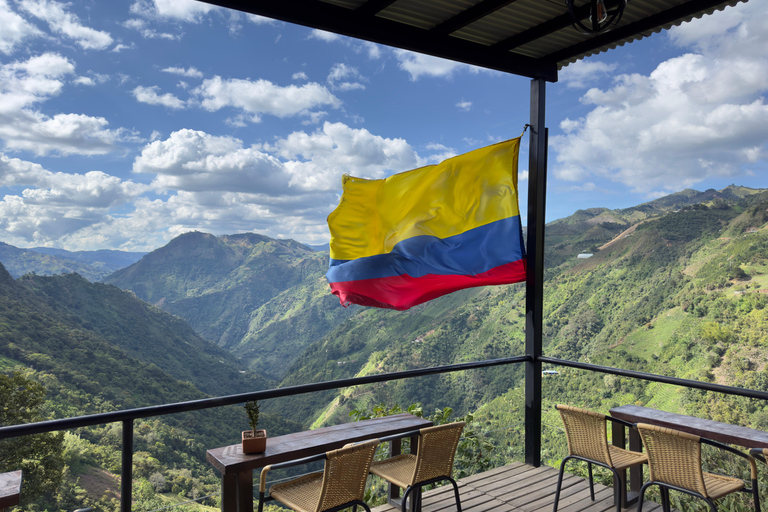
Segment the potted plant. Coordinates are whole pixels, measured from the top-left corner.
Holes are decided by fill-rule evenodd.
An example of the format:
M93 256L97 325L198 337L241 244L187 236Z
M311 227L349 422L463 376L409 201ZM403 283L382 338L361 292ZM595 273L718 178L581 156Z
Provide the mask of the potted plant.
M266 430L257 428L259 421L259 405L257 401L247 401L244 406L248 419L251 430L242 432L242 451L247 454L262 453L266 450Z

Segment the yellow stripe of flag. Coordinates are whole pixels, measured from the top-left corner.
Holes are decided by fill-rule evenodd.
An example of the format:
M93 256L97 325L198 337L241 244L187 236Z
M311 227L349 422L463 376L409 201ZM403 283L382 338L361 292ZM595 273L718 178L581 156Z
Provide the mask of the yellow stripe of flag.
M427 235L443 239L498 220L519 215L517 197L517 165L520 141L520 137L451 158L440 163L397 174L381 180L370 180L347 176L343 177L343 193L340 205L327 217L331 235L331 259L348 260L389 253L398 242L416 236Z

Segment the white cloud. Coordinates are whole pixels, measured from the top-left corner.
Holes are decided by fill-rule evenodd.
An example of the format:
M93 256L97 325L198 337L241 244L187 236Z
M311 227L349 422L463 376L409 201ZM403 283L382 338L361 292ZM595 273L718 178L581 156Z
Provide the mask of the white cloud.
M716 16L730 12L716 13L699 27L695 21L672 37L699 49L699 53L689 53L664 61L649 75L619 75L609 89L591 89L582 98L582 102L593 107L592 111L579 120L566 119L560 126L567 134L551 138L552 146L557 152L555 175L563 179L587 181L596 176L625 184L636 192L651 194L661 190L676 191L711 177L733 177L751 172L755 163L768 160L768 106L764 98L768 88L768 56L764 50L768 45L768 26L765 22L764 5L740 4L739 25L734 25L732 11L717 31Z
M71 38L82 48L88 50L104 50L112 44L113 40L109 33L88 27L80 23L78 16L67 10L68 5L52 0L26 0L19 5L34 16L46 22L53 31Z
M138 31L144 38L151 39L158 39L177 40L181 39L183 33L178 33L174 34L166 32L158 32L156 29L149 27L148 23L144 20L136 18L132 18L125 21L122 25L128 28Z
M57 242L93 225L110 221L109 210L128 204L147 190L148 186L128 181L124 181L99 171L92 171L82 174L72 174L48 171L38 164L10 157L0 152L0 186L25 186L21 195L6 195L0 202L0 231L5 242L23 245Z
M194 0L139 0L130 6L131 13L150 18L166 18L195 23L202 21L204 15L213 10L216 6Z
M77 77L74 81L75 84L80 85L90 86L94 86L97 84L96 83L92 78L84 76L79 76L81 77Z
M115 142L133 135L123 130L111 130L107 128L108 122L102 117L60 113L50 117L32 108L61 93L64 77L74 74L75 66L67 59L55 53L46 53L30 58L26 61L17 61L0 66L0 139L8 150L27 150L39 155L48 154L102 154L113 150Z
M5 242L23 246L53 244L70 249L88 249L108 247L136 250L152 249L187 231L198 230L220 234L254 230L269 236L322 242L327 240L326 215L337 204L342 173L371 177L380 177L415 167L421 159L403 139L388 139L338 123L327 123L313 133L296 132L269 145L247 146L239 139L186 129L178 130L162 141L158 132L151 135L154 141L146 144L134 161L133 172L150 177L152 184L146 185L122 180L97 171L80 174L51 173L38 164L0 155L0 187L25 187L25 192L0 199L0 235Z
M180 67L169 67L161 70L164 72L169 73L191 78L201 78L204 76L202 72L193 67L186 68Z
M257 15L246 13L246 18L252 23L257 24L255 25L275 24L276 20L269 18Z
M421 76L444 77L449 77L458 70L463 69L470 70L477 73L477 68L457 62L417 53L405 50L396 49L394 50L400 69L409 73L412 81L417 81Z
M0 27L3 27L0 31L0 52L10 55L18 45L28 38L39 36L42 34L36 27L28 22L12 10L8 4L7 0L0 0Z
M134 96L139 102L154 105L160 105L174 109L180 109L185 107L185 103L177 97L170 93L166 93L162 95L158 94L159 88L158 86L147 87L139 86L132 91Z
M265 145L265 149L287 160L286 166L292 177L291 184L307 189L333 191L338 190L342 174L346 173L368 178L381 178L392 172L401 172L415 167L420 163L417 154L404 139L391 139L371 134L368 130L351 128L341 123L325 122L322 128L311 134L304 132L295 132L273 144Z
M362 41L362 47L365 51L370 59L375 60L380 59L382 54L381 50L381 46L377 44L366 41Z
M297 72L292 75L292 79L297 80L308 80L308 77L306 73L302 71L303 72Z
M468 111L470 110L472 106L472 102L462 100L456 104L456 107L460 110L464 111Z
M365 90L365 85L356 80L364 80L364 78L355 67L349 66L343 63L335 63L331 69L327 78L328 83L332 89L344 91L357 90Z
M336 108L340 105L340 101L323 86L316 83L308 83L300 86L292 85L282 87L263 79L255 81L236 79L223 79L218 76L206 80L192 92L202 98L201 103L202 107L209 111L216 111L226 107L233 107L242 110L251 115L251 122L260 122L260 114L267 114L279 117L300 116L308 116L314 108L326 105Z
M310 33L309 38L316 39L327 42L334 42L340 40L341 36L337 34L330 32L319 30L314 28Z
M598 78L606 76L613 72L618 66L614 63L609 64L603 62L587 60L580 60L563 68L558 75L558 80L571 88L580 88L587 87L588 84Z
M135 49L135 45L136 44L132 43L129 45L127 45L120 43L114 46L111 52L118 53L126 49Z

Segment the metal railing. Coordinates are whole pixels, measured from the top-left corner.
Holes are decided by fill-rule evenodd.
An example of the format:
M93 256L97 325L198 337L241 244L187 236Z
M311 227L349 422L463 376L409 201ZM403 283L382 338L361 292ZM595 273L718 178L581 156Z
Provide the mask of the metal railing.
M531 362L531 356L516 356L507 358L471 362L329 381L204 399L54 420L28 424L0 427L0 440L28 435L71 429L108 423L122 422L121 511L131 512L133 449L133 421L139 419L195 411L238 404L251 400L263 400L382 382L406 379L460 371ZM541 356L538 362L637 379L763 400L768 400L767 392L678 378Z

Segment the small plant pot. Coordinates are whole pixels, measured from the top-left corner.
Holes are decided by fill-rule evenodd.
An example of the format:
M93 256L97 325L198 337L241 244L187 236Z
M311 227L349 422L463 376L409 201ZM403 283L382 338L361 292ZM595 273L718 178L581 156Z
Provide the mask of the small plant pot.
M242 451L246 454L250 454L263 453L266 449L266 443L267 439L266 430L260 429L255 431L251 430L242 432Z

